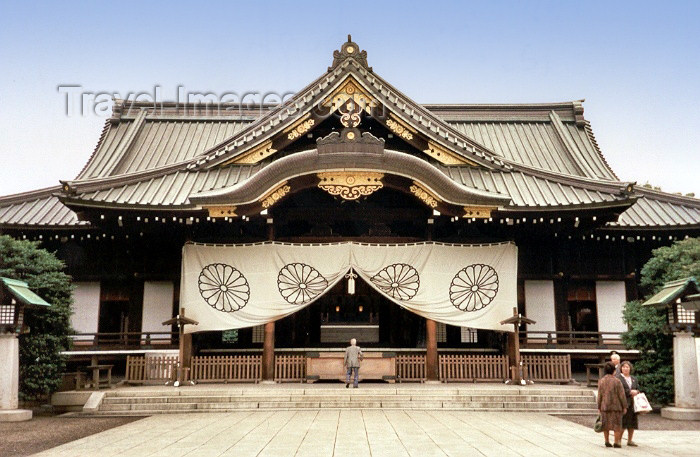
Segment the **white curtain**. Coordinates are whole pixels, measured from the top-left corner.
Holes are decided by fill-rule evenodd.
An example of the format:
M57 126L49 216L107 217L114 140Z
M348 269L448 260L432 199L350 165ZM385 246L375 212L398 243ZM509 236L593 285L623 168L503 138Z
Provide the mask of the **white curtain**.
M309 305L328 291L352 270L378 292L396 304L424 317L446 324L493 330L512 331L512 326L501 326L498 322L511 316L513 307L517 306L517 247L511 243L483 245L460 245L429 242L410 244L366 244L362 243L294 244L268 242L256 244L236 245L186 244L183 249L182 280L180 306L186 308L186 316L198 321L199 325L186 327L187 332L230 329L250 327L283 318Z

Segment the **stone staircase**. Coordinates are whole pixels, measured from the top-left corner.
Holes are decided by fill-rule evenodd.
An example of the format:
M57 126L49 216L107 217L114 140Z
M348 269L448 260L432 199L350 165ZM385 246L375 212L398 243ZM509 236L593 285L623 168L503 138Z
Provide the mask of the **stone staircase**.
M140 388L128 387L105 392L97 411L98 415L134 415L143 416L168 413L207 412L223 412L253 410L346 409L407 409L540 412L554 414L591 415L597 413L593 390L572 386L525 386L444 384L437 385L363 385L358 389L345 389L343 385L330 387L326 385L299 385L293 388L287 385L234 387L222 385L213 386Z

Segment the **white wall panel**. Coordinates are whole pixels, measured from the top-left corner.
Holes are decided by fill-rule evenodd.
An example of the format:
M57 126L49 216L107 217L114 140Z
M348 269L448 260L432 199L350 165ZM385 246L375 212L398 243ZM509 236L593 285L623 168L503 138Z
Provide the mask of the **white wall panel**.
M174 284L170 281L146 281L144 284L143 309L142 318L142 332L164 332L169 331L172 329L161 324L173 316L174 290Z
M73 282L75 288L73 292L73 313L71 317L71 324L74 330L79 333L96 333L98 330L98 323L100 299L100 282Z
M627 325L623 322L622 314L626 300L626 290L624 281L596 281L596 297L598 321L598 330L602 332L622 332L627 331Z
M525 300L525 316L537 322L527 326L528 331L552 331L556 330L555 314L554 285L553 281L549 280L524 280Z

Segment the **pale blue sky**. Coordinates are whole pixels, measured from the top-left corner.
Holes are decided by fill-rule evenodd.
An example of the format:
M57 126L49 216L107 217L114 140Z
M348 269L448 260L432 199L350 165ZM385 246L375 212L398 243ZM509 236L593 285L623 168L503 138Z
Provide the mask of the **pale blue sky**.
M57 91L58 85L77 84L87 91L127 92L152 90L157 84L164 98L172 98L179 84L191 91L278 92L297 91L324 72L332 60L332 54L351 32L377 73L419 103L533 103L568 101L585 98L585 117L590 120L605 157L622 180L650 182L670 192L700 192L698 159L700 148L700 2L589 1L479 2L362 2L148 2L142 1L33 3L0 1L0 146L0 195L47 187L75 177L89 157L101 133L104 117L93 114L65 116L65 96Z

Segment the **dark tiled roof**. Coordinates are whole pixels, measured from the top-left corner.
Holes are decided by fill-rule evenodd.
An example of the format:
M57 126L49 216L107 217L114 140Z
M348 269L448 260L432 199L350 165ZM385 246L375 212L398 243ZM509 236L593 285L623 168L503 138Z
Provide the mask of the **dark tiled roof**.
M0 198L0 227L25 227L30 226L36 228L55 228L85 226L90 224L78 220L77 215L58 200L53 194L61 191L59 186Z
M700 200L694 198L678 196L657 191L653 191L643 188L638 188L637 192L640 196L636 203L622 214L616 223L610 225L616 228L691 228L700 228Z

